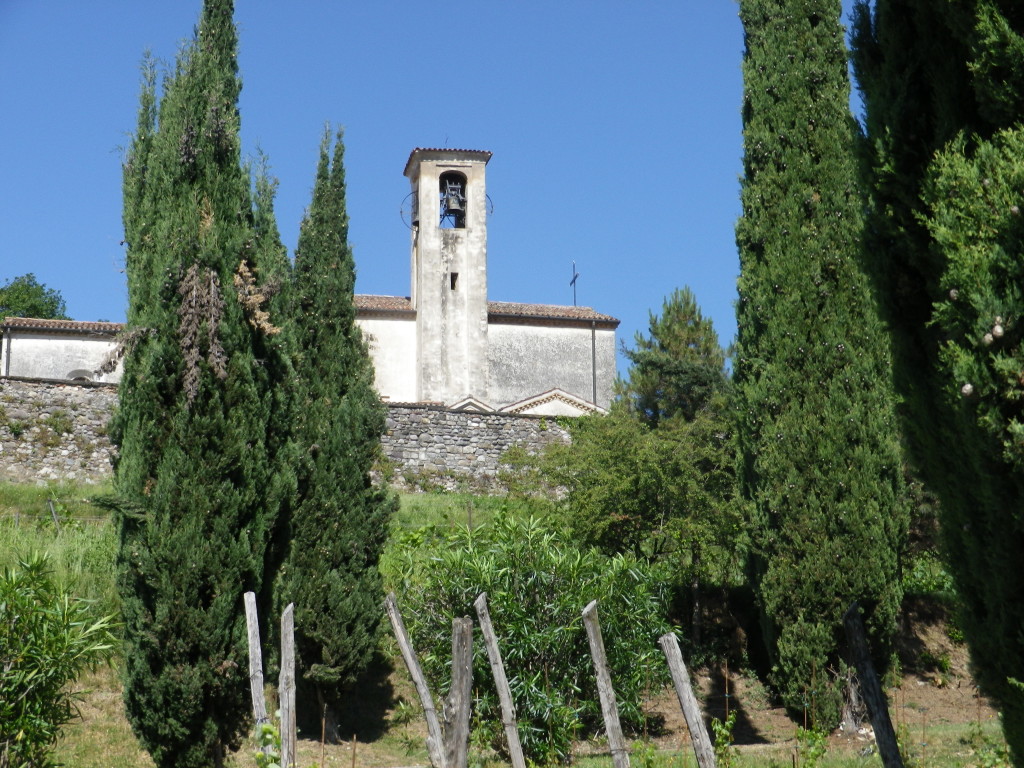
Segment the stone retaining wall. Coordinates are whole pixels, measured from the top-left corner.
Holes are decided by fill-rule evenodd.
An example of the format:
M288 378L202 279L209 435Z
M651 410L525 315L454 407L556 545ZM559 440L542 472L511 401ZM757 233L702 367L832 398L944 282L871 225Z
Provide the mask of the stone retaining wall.
M51 481L68 480L91 483L105 481L111 474L111 448L106 426L117 399L116 386L21 379L0 378L0 480L43 483Z
M498 477L501 457L511 446L520 445L532 452L554 442L569 442L568 431L551 418L506 414L451 411L439 406L403 406L390 404L386 430L381 446L394 468L392 483L397 486L412 489L438 487L453 490L464 488L483 491L499 489Z
M45 483L60 480L97 483L110 479L112 449L105 427L118 398L115 386L0 377L0 481ZM552 419L506 414L450 411L440 406L390 405L382 448L390 464L392 482L398 487L497 490L500 458L507 449L518 444L533 452L550 443L568 441L568 432Z

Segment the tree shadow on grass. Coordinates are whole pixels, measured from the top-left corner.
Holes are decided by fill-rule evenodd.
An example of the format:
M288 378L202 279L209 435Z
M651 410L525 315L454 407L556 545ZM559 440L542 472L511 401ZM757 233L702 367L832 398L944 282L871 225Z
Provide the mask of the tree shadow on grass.
M732 743L740 745L767 744L771 742L755 726L740 700L735 695L735 684L731 674L727 679L724 669L719 665L710 670L711 685L705 704L705 719L709 735L714 741L714 734L711 724L712 717L724 722L727 716L726 711L737 714L732 733Z
M387 730L387 713L395 705L395 694L390 678L393 668L391 661L378 653L369 667L333 709L333 721L330 728L337 737L334 741L346 741L355 736L359 741L368 742L378 740ZM299 705L300 728L303 733L319 739L321 731L321 712L317 711L316 696L311 690L307 700L312 704L308 706Z

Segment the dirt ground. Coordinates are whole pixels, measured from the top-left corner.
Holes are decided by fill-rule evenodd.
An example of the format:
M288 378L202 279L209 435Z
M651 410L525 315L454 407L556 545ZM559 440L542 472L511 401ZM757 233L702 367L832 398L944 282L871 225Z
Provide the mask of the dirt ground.
M997 714L985 699L979 696L970 675L966 649L949 638L945 616L922 610L909 610L898 648L904 672L900 686L889 690L892 723L923 757L970 754L962 736L976 723L986 724L987 732L998 738ZM775 703L753 673L724 666L690 671L707 718L725 718L725 704L738 715L733 735L737 750L759 764L769 756L777 763L788 765L795 743L797 724ZM425 729L414 690L404 668L398 668L382 683L388 694L371 698L404 702L385 711L389 727L374 734L359 733L354 742L321 745L318 734L299 734L299 765L347 768L388 768L429 765L424 746ZM58 755L65 764L88 768L144 768L153 764L132 738L124 713L115 672L110 670L91 674L85 684L90 690L78 708L83 719L68 727ZM650 738L661 752L692 755L688 733L674 692L670 687L651 699L648 710L664 719L664 727ZM874 747L870 726L847 732L840 730L830 736L829 751L869 753ZM243 748L229 764L240 768L254 765L251 748ZM580 744L580 754L607 753L606 744ZM960 765L965 763L921 759L919 765Z
M888 690L893 725L922 757L930 750L956 750L964 754L969 748L962 745L959 737L974 724L987 724L987 733L997 733L997 711L979 694L970 674L967 647L949 638L947 616L941 610L912 607L906 611L897 649L902 668L900 685ZM732 737L740 753L783 755L795 748L797 725L774 700L752 672L723 665L690 671L707 720L713 717L725 720L727 706L738 714ZM663 719L663 728L650 738L661 752L690 752L689 734L673 689L667 688L649 701L648 712ZM874 737L870 724L850 730L839 729L829 737L829 749L866 754L874 750ZM417 721L406 726L406 744L421 740L426 732ZM580 755L606 751L605 744L580 744ZM941 745L938 734L948 731L952 735Z
M937 743L936 731L964 732L974 724L994 724L998 718L997 712L978 691L971 676L967 647L950 639L947 618L944 611L911 606L905 613L904 622L896 648L902 667L899 686L889 689L890 713L894 728L920 751L927 751L929 739ZM740 752L778 751L795 746L797 725L770 696L761 682L750 672L732 670L723 665L713 668L694 671L693 682L699 689L706 718L716 717L725 720L727 706L738 714L732 737ZM652 710L665 718L664 733L655 739L661 749L676 750L689 747L688 732L673 690L667 690L652 702ZM839 729L830 736L830 750L836 748L868 753L873 747L874 736L870 724L866 723L850 730Z

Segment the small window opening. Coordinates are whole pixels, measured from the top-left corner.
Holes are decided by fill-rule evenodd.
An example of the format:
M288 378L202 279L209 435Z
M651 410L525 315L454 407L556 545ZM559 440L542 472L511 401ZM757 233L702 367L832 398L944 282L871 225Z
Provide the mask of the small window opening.
M465 228L466 222L466 209L467 203L465 194L466 186L466 177L461 173L449 171L441 175L439 179L440 211L440 228L455 229Z
M450 289L454 291L457 289L458 278L459 276L457 272L451 272L450 275Z

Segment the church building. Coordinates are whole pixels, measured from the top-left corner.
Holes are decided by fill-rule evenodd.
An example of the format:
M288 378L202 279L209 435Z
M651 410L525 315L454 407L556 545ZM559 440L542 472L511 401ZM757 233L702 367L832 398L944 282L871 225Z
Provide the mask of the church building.
M409 297L356 295L357 321L368 341L376 373L376 386L383 400L394 403L429 403L455 410L545 415L576 415L604 411L610 404L616 372L616 319L584 307L489 301L487 282L487 198L484 172L492 153L478 150L414 149L403 171L411 184L411 281ZM6 318L1 328L0 376L117 382L120 371L104 375L96 372L114 345L121 324Z

